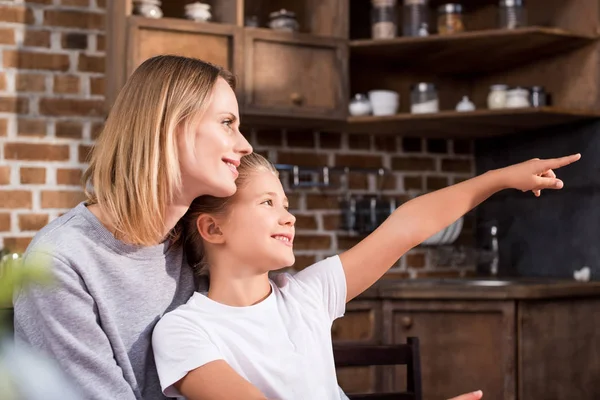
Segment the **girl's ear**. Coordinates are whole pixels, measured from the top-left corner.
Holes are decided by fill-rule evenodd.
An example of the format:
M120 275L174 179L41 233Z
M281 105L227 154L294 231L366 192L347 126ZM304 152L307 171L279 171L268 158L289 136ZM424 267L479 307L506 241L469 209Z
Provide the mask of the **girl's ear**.
M224 243L224 236L218 224L218 222L213 216L206 214L201 214L198 218L196 222L196 226L200 235L206 243L219 244Z

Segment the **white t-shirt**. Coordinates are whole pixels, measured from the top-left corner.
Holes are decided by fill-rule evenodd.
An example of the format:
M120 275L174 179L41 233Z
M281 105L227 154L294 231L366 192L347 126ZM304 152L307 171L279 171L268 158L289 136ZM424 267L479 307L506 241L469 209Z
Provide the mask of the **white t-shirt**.
M173 385L190 371L215 360L223 359L238 373L254 385L269 399L317 399L321 400L346 398L338 386L332 350L331 327L333 320L344 315L346 294L346 280L339 256L334 256L317 263L294 275L280 274L271 283L272 293L260 303L246 307L232 307L213 301L203 294L196 292L186 304L167 314L158 322L153 333L153 348L162 390L166 396L182 397Z

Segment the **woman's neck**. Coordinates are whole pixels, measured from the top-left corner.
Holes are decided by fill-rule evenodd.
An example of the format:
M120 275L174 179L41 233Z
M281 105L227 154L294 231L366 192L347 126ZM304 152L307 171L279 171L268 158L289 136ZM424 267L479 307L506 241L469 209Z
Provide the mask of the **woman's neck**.
M238 271L242 270L238 264L235 269L231 268L216 266L211 269L208 296L210 299L229 306L240 307L250 306L259 303L268 297L271 292L271 286L269 282L268 273L264 273L248 274L246 269L244 274L240 274ZM236 264L228 264L230 266Z

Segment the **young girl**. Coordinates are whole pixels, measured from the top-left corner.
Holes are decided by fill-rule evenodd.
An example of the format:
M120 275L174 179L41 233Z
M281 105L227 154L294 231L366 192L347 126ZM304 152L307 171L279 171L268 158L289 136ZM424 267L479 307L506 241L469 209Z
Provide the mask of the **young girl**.
M191 269L184 261L182 247L172 244L173 228L198 195L231 196L236 190L237 166L242 156L251 152L251 147L239 131L238 105L233 89L236 81L228 71L196 59L172 56L158 56L145 61L131 76L121 91L106 121L104 129L95 146L85 180L88 191L86 200L39 231L27 251L25 258L46 255L55 280L53 288L35 287L17 295L14 302L16 339L45 353L57 362L86 400L158 400L163 399L150 345L152 329L160 316L187 301L196 287Z
M373 284L407 251L451 223L499 190L509 188L532 191L539 197L541 189L560 189L563 185L552 170L579 160L579 155L549 160L536 159L484 174L469 180L410 201L398 208L381 226L350 250L317 263L294 275L280 274L271 282L267 273L293 264L294 216L288 212L288 203L275 168L261 156L252 154L243 158L239 169L238 190L234 196L224 199L205 196L197 198L184 218L185 249L189 262L201 272L209 275L210 285L207 293L195 293L186 304L167 314L158 323L153 334L153 346L162 389L166 396L182 396L189 399L341 399L334 364L330 329L333 321L344 314L345 304ZM481 392L460 397L466 399L479 399Z

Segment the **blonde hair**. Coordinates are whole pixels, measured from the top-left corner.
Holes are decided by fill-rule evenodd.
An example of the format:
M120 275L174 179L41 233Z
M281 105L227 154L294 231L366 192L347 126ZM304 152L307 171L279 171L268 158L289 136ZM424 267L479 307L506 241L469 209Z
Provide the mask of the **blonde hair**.
M235 90L235 77L229 72L219 67L197 59L177 56L157 56L147 60L139 66L126 82L115 102L92 152L89 167L83 177L88 204L97 204L114 227L116 236L126 238L128 242L140 245L152 245L164 240L166 211L169 204L181 188L181 175L175 133L179 127L185 127L204 112L209 101L214 85L220 76Z
M206 255L203 240L197 228L197 221L200 216L204 214L210 214L216 216L224 215L227 211L232 199L235 198L235 194L229 197L222 198L206 195L196 198L192 203L188 211L180 221L181 236L187 261L198 275L209 275L208 266L206 262ZM241 157L241 162L238 168L239 175L235 182L238 189L243 188L249 181L251 176L257 172L262 171L267 171L272 172L275 176L279 176L278 172L274 166L269 161L259 154L254 153Z

